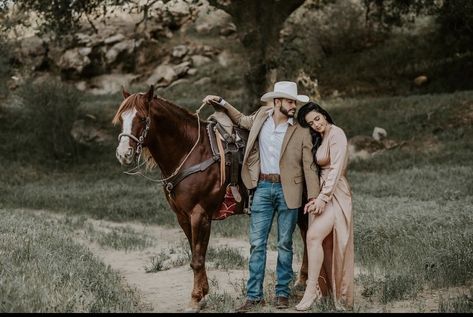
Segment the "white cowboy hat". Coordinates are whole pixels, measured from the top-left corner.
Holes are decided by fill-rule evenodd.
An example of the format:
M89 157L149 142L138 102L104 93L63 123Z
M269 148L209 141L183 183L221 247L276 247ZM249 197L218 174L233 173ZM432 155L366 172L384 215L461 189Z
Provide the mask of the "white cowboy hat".
M265 93L261 98L261 101L268 102L266 101L271 101L275 98L285 98L302 102L309 102L309 97L305 95L297 95L297 85L295 82L287 81L281 81L274 84L274 91Z

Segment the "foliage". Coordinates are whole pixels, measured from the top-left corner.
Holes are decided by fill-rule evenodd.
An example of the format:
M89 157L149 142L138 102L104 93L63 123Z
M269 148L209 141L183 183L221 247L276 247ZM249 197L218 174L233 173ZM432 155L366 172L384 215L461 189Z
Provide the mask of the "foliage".
M444 5L439 10L437 20L440 25L440 39L444 44L447 51L455 53L468 51L473 52L473 2L468 0L456 0L454 1L444 1Z
M447 0L443 1L429 0L364 0L364 4L366 8L366 23L373 29L378 29L385 32L389 31L394 27L400 27L407 23L414 22L418 17L427 15L434 16L440 27L439 38L445 45L448 52L460 52L471 51L473 48L473 3L468 0Z
M244 107L244 111L248 112L257 108L259 104L259 97L261 92L265 91L270 81L269 77L270 71L278 66L275 57L279 49L279 40L280 32L287 18L298 8L303 4L305 0L280 1L266 0L262 1L244 0L222 1L214 0L210 0L209 3L214 6L225 11L233 17L233 21L237 27L237 31L240 41L245 49L245 54L247 57L248 69L245 75L245 85L248 99L244 102L251 107Z
M87 20L91 28L97 33L97 29L93 21L104 20L116 10L124 10L141 13L143 17L139 24L146 21L152 12L150 9L158 0L146 0L145 2L137 0L108 0L104 1L98 0L81 1L69 0L56 0L52 1L32 0L13 1L12 2L6 1L0 5L0 19L3 21L1 29L3 31L14 29L19 26L29 26L30 22L29 17L37 15L35 22L40 33L47 34L56 40L63 42L67 40L67 35L75 36L76 32L81 29L83 20ZM165 3L170 0L160 0Z
M9 43L3 40L0 40L0 99L5 98L9 93L8 89L7 84L12 74L12 65L11 65L13 53Z
M28 132L30 145L29 149L31 155L35 155L44 160L51 160L66 161L75 160L78 155L78 145L71 134L71 132L74 122L78 117L78 108L80 104L80 93L74 88L66 84L54 81L50 81L37 84L30 83L21 87L17 94L21 101L22 109L22 114L21 127L27 127L26 131Z

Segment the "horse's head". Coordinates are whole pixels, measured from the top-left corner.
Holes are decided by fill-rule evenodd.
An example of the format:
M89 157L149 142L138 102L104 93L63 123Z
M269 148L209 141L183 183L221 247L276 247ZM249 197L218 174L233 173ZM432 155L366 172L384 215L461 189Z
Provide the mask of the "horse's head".
M123 165L130 165L138 154L139 156L146 142L146 138L150 124L150 104L154 95L154 87L151 85L147 93L140 93L130 94L124 88L122 92L124 99L116 113L112 122L115 124L120 123L122 127L122 131L118 137L119 143L116 150L116 156L119 162Z

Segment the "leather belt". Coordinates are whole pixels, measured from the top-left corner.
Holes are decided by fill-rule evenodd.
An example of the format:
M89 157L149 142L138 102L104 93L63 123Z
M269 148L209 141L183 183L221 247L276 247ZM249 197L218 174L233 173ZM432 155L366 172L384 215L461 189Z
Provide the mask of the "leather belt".
M259 180L263 180L268 181L274 183L280 183L280 175L278 174L264 174L260 173L259 176Z

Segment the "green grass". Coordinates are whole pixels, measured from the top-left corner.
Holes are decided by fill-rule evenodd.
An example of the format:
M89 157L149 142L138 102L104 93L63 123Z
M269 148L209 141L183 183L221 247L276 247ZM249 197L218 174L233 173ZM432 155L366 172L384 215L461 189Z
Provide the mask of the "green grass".
M87 231L88 240L96 242L101 246L105 248L110 248L118 250L142 250L153 245L152 237L145 232L138 232L128 226L124 227L109 228L107 231L98 230L94 229Z
M364 268L365 275L358 278L365 296L383 305L396 300L414 298L424 288L439 289L444 287L468 285L473 279L473 232L469 225L473 220L473 118L473 91L464 91L451 94L425 95L358 99L326 100L323 104L339 126L343 128L349 138L358 135L371 135L373 128L379 125L387 130L388 138L404 144L365 161L349 162L348 177L353 193L355 245L355 265ZM0 208L30 208L51 210L62 214L118 221L138 221L172 227L178 227L176 216L165 200L160 186L141 177L124 175L114 156L115 143L92 146L76 164L52 167L36 163L33 157L28 157L27 148L15 148L12 144L15 134L20 140L25 131L12 128L8 116L0 118L0 122L11 128L1 135L2 147L11 151L0 151L0 164L4 167L0 172ZM239 215L212 223L211 240L222 236L240 238L247 237L249 216ZM98 116L113 116L115 95L86 101L80 108L89 112ZM302 254L302 244L298 228L294 235L296 259ZM163 260L153 259L148 269L157 271L156 264L168 264L172 259ZM268 248L274 248L275 230L272 230ZM216 258L232 258L231 254L215 253ZM173 266L189 263L175 258ZM96 121L106 127L109 121L102 118ZM117 127L108 126L109 132L115 136ZM71 222L71 226L81 227L82 221ZM209 250L209 258L215 250ZM445 309L454 309L446 304Z
M243 257L238 250L231 248L226 247L222 248L209 248L207 251L207 257L206 257L208 261L212 262L216 269L222 269L226 270L231 269L239 269L247 265L247 261L246 257Z
M0 209L1 222L0 227L1 238L0 243L0 292L2 299L0 305L0 312L33 312L37 313L54 312L141 312L139 298L135 291L124 285L122 279L114 272L93 256L89 250L73 242L67 226L58 225L56 220L41 215L37 215L19 210Z
M441 298L439 305L439 312L444 313L473 313L473 288L470 288L468 293L455 297L448 297L447 299Z
M349 49L341 50L321 60L320 65L314 72L318 75L319 87L322 95L329 97L335 89L344 96L351 97L370 96L423 94L445 92L451 93L461 90L471 90L473 87L469 77L473 68L473 63L471 62L472 52L468 51L462 54L454 53L445 48L443 41L439 39L438 34L435 29L427 29L416 34L409 29L405 29L397 34L392 34L380 43L364 49L354 51ZM421 87L416 87L413 82L418 75L427 75L429 82Z

